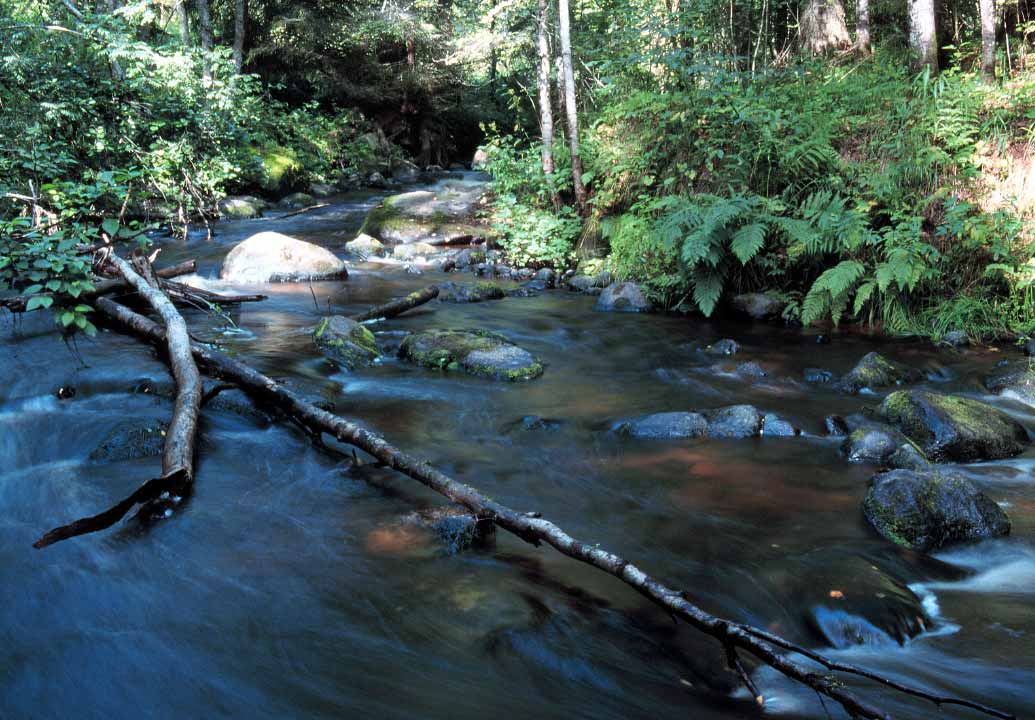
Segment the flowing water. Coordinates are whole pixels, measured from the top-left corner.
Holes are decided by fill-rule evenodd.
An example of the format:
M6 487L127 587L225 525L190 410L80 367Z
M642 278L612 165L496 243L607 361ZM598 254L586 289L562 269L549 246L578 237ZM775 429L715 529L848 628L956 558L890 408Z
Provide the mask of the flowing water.
M141 379L169 379L150 348L112 332L64 346L46 318L4 319L0 347L0 718L472 718L476 717L757 718L743 692L733 698L714 643L672 620L611 577L500 532L491 546L449 556L436 541L398 523L408 513L443 501L411 480L370 465L356 469L315 449L292 428L213 411L205 420L196 492L183 510L144 533L118 528L36 551L30 545L44 530L109 506L158 471L158 458L98 464L87 457L109 430L125 418L168 417L168 401L129 390ZM516 509L540 511L577 537L612 549L689 594L706 609L760 625L838 657L946 694L967 695L1030 717L1035 706L1035 506L1032 471L1035 449L1014 460L964 467L1013 517L1013 536L926 557L899 550L868 529L859 509L873 467L846 464L822 428L826 413L850 413L877 401L802 382L803 368L817 365L841 374L870 349L927 370L929 386L980 396L979 378L1013 350L957 352L845 333L823 346L803 330L685 318L594 313L592 297L560 291L471 305L434 303L377 327L379 341L390 348L407 331L431 326L495 329L539 355L549 366L539 381L511 385L415 368L391 358L353 374L336 370L314 351L308 331L327 310L347 314L446 278L356 261L349 281L260 287L271 297L222 318L198 312L188 315L198 334L389 437L393 442ZM291 218L218 224L213 236L163 242L163 262L199 258L197 283L217 290L220 260L236 242L259 230L279 230L343 252L377 195L343 197L330 207ZM633 441L606 432L614 419L635 414L743 403L778 412L807 431L805 437L726 441ZM762 667L755 677L767 697L766 714L790 718L840 717L840 710ZM737 361L756 360L770 375L749 382L723 370L698 349L725 336L743 345ZM974 717L971 712L938 708L861 685L864 695L903 718ZM529 414L560 421L546 428L526 428L519 420ZM1035 429L1031 410L1001 403ZM56 399L60 386L76 386L74 399Z

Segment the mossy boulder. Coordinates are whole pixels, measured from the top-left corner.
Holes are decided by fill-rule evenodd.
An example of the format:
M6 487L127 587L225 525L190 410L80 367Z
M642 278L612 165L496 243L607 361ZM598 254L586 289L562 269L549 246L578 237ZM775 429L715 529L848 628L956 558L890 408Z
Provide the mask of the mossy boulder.
M1018 362L1010 364L985 378L984 385L989 391L1004 397L1008 397L1029 405L1035 406L1035 363L1029 360L1023 360Z
M840 382L840 386L844 391L855 394L864 389L875 389L916 382L923 378L922 373L915 369L888 359L876 352L870 352L861 359L853 369L843 376Z
M732 306L738 312L754 320L766 320L781 317L787 302L774 293L745 293L734 296L732 300Z
M931 551L951 544L1009 535L1010 522L1004 511L992 500L961 475L930 471L918 472L900 469L876 475L872 479L863 504L863 511L867 520L882 536L903 547L921 551Z
M440 252L437 247L423 242L414 242L395 246L392 254L395 259L407 261L419 258L427 258Z
M287 209L298 209L308 207L316 203L312 195L302 192L295 192L283 197L278 203L279 207Z
M470 303L501 299L505 297L506 293L502 287L496 283L487 281L480 281L469 283L458 283L450 282L440 285L439 300L444 302L463 303Z
M410 334L402 341L399 351L399 358L424 367L463 372L488 378L514 381L529 380L539 377L544 371L544 365L528 352L495 333L477 330L433 329Z
M626 419L619 421L612 426L612 431L618 434L638 438L662 439L667 438L693 438L706 436L708 429L708 423L704 416L695 412L664 412Z
M302 175L304 168L296 153L292 149L276 145L267 145L257 151L257 158L260 169L258 181L263 190L273 195L281 194L296 186Z
M325 355L339 365L349 370L368 365L380 355L373 333L360 323L344 316L336 315L323 318L313 331L314 342Z
M651 305L643 290L638 284L630 282L622 282L609 285L603 289L595 305L595 310L599 311L622 312L644 312L650 309Z
M446 181L432 190L419 190L391 196L368 213L361 231L388 244L401 244L424 242L435 245L470 243L485 237L489 231L473 221L480 200L485 191L485 184L481 182L461 181Z
M268 205L265 201L253 196L236 196L224 198L218 202L218 208L220 215L224 218L233 220L244 219L251 219L260 217Z
M1022 452L1028 443L1028 436L1023 426L995 407L976 400L931 392L930 391L896 391L885 398L878 411L881 416L918 444L928 457L937 460L965 462L1012 457Z
M115 426L89 455L90 461L109 462L157 456L161 455L169 425L163 420L151 418L124 421Z
M253 283L276 282L290 282L313 280L345 279L348 275L345 263L325 248L278 233L266 231L253 235L234 247L225 258L220 271L220 278L234 282Z
M345 245L345 249L350 253L357 255L363 258L373 257L381 255L384 251L384 245L375 238L361 233L359 236Z

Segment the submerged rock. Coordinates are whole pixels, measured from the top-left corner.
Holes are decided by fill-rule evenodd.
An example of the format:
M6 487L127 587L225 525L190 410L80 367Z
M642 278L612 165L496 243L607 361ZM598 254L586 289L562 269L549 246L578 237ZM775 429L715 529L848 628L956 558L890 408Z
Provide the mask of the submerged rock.
M455 371L459 369L472 375L516 381L538 378L545 371L542 363L527 351L498 334L485 331L435 329L410 334L405 337L399 349L399 358L425 367Z
M109 462L156 456L162 455L168 425L166 421L154 418L123 421L115 426L89 455L90 461Z
M802 556L788 558L790 566L777 565L776 587L788 587L780 594L786 598L784 606L802 609L807 627L816 635L816 640L828 646L840 649L862 646L901 645L928 629L932 623L920 599L906 584L912 576L908 572L894 573L867 557L849 549L834 547L810 552Z
M732 303L735 310L755 320L765 320L780 317L787 303L772 293L745 293L733 296Z
M359 236L345 245L345 249L350 253L358 255L364 258L372 257L381 255L384 251L384 245L375 238L361 233Z
M693 438L705 436L708 431L708 422L703 415L693 412L665 412L619 421L612 426L612 431L618 434L639 438Z
M897 391L886 397L879 409L880 415L919 445L931 459L961 462L1000 459L1014 456L1022 452L1028 443L1027 433L1021 425L1004 413L990 405L976 400L924 391Z
M829 383L833 381L833 373L829 370L818 368L805 368L804 373L804 378L806 382L820 384Z
M234 196L220 200L217 207L221 216L228 219L250 219L260 217L268 205L265 201L253 196Z
M262 232L251 236L234 247L226 257L220 271L220 279L244 283L290 282L313 280L345 279L348 275L345 263L325 248L275 232Z
M564 424L563 420L549 418L545 418L535 415L527 415L515 421L508 423L504 426L504 432L508 433L519 430L528 432L537 431L549 431L561 428Z
M869 523L883 536L901 546L920 551L930 551L950 544L1009 535L1010 523L1005 513L998 505L960 474L942 474L934 471L918 472L906 470L894 470L874 476L863 503L864 514Z
M706 347L704 351L709 354L723 356L728 356L736 354L739 349L739 345L734 339L724 338Z
M313 335L314 342L325 355L341 366L350 370L369 364L380 355L373 333L359 322L343 316L337 315L323 318L314 330Z
M758 379L768 377L768 372L763 369L756 361L747 361L737 365L736 370L736 374L742 377Z
M922 379L923 375L917 370L896 362L890 361L876 352L870 352L861 359L858 364L841 379L840 385L843 390L853 394L865 389L874 389L916 382Z
M505 298L506 294L501 286L493 282L481 281L470 283L460 283L448 282L441 285L438 299L443 302L464 303L472 303Z
M403 517L402 522L407 525L413 525L433 532L443 543L448 554L452 555L474 547L486 545L495 537L495 525L489 520L482 520L465 508L457 506L431 508L413 512Z
M600 311L635 312L644 312L650 309L651 305L639 284L628 282L622 282L610 285L603 289L595 306L595 310Z

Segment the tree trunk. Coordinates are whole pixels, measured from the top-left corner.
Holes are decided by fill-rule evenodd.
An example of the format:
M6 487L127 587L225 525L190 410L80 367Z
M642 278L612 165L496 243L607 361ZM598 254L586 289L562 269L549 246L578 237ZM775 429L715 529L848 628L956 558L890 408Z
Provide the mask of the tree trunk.
M573 70L570 31L570 13L568 0L558 0L558 11L565 103L571 159L574 191L577 210L580 216L585 216L586 208L586 192L582 178L582 164L579 154L578 121L575 84Z
M806 51L814 55L823 55L851 47L851 39L846 25L844 8L840 0L810 0L801 11L800 25L803 47Z
M540 107L540 113L542 144L542 167L545 175L551 175L554 171L554 163L552 150L554 135L551 91L550 80L550 58L548 36L548 5L547 0L538 0L538 19L537 42L539 59L538 74L538 91Z
M995 19L996 13L995 0L979 0L982 48L981 53L981 73L986 82L993 82L995 78Z
M195 0L198 12L198 28L200 45L203 51L207 53L211 51L213 47L213 39L211 19L209 5L209 0ZM210 58L205 57L203 61L203 75L207 78L211 78L211 63Z
M187 0L178 0L175 5L175 9L178 21L182 44L186 49L191 46L190 30L187 6Z
M910 44L915 54L918 67L927 67L933 72L937 72L939 68L935 0L908 0Z
M234 11L234 38L232 51L235 69L237 74L241 74L243 67L247 16L248 14L248 4L247 0L235 0Z
M870 33L869 0L857 0L857 7L856 46L858 51L866 56L872 53Z

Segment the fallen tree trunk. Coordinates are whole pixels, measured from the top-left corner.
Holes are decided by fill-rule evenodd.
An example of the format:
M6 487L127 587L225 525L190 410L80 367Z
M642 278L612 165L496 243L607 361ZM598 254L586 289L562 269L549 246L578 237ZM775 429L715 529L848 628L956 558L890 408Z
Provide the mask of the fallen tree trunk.
M97 280L94 284L95 290L84 293L77 299L82 302L87 302L96 297L118 291L126 288L128 283L122 278ZM196 261L192 259L156 271L157 278L169 279L196 272ZM21 313L26 312L27 303L32 296L28 295L23 295L0 299L0 306L14 313Z
M144 260L142 266L146 278L137 273L129 263L113 254L109 258L128 286L132 288L159 314L165 325L162 345L167 353L177 389L172 417L164 441L161 477L147 481L131 495L112 508L92 517L81 519L47 532L33 546L40 548L71 537L104 529L121 519L136 504L144 505L150 515L162 513L189 493L193 482L197 430L203 391L200 375L192 354L192 345L186 323L171 301L159 287L159 281ZM98 302L111 302L101 296Z
M258 294L246 295L225 295L184 284L172 281L162 281L159 286L169 294L177 297L173 299L182 299L186 301L199 301L211 304L237 304L263 301L269 298L265 295Z
M361 313L351 316L351 319L357 322L363 322L373 320L385 320L399 315L409 310L424 304L438 296L440 289L436 286L430 286L412 293L404 297L395 299L382 305L373 307Z
M839 703L851 716L879 720L891 717L854 694L835 675L815 673L807 666L784 655L781 650L802 655L832 671L863 677L895 690L942 705L961 705L1004 720L1011 720L1014 715L964 699L943 697L887 679L876 673L832 660L760 629L712 615L692 603L686 593L668 587L623 558L598 546L575 539L538 513L521 513L488 498L475 489L451 478L424 461L408 455L378 435L317 406L245 364L195 342L190 349L207 373L237 385L259 403L277 406L316 438L325 434L368 453L385 465L414 479L482 518L534 545L546 543L563 554L611 574L671 614L720 642L726 650L729 664L759 703L764 701L740 662L738 651L744 650L788 677ZM159 346L166 342L166 333L158 324L109 299L98 300L98 310L127 331Z

